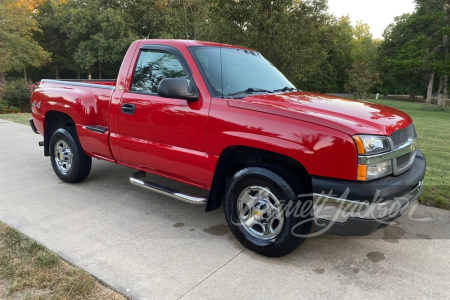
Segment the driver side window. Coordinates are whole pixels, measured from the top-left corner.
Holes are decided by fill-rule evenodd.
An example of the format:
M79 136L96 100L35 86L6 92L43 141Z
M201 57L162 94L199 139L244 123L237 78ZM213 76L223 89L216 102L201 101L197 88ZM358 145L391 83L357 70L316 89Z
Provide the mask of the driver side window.
M132 91L144 93L157 94L159 83L166 78L180 78L188 80L188 76L182 65L176 56L169 52L162 50L142 50L139 57L134 73L130 91Z

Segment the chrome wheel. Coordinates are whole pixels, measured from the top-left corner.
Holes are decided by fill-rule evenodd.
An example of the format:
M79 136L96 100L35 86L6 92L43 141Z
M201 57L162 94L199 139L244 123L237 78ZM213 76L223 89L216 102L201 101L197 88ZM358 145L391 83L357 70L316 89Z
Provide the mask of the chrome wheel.
M57 167L60 172L65 175L66 174L71 170L72 166L72 161L73 157L71 149L65 141L61 139L56 142L54 149L54 157L56 164Z
M267 188L256 186L251 186L243 190L240 194L237 201L238 209L238 214L242 227L253 236L260 239L269 240L275 238L282 230L284 222L284 216L281 203L273 193Z

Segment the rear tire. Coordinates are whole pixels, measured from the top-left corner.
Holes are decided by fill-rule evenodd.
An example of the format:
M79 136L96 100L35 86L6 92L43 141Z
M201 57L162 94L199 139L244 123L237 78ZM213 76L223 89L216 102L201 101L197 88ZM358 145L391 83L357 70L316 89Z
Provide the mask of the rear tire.
M236 238L243 246L252 251L265 256L276 257L287 255L299 247L305 240L311 229L312 223L312 197L304 185L288 171L276 165L265 164L258 166L246 167L235 174L227 188L224 204L225 217L232 232ZM286 205L289 209L285 211Z
M75 127L68 126L57 130L53 133L50 142L50 157L52 166L57 176L63 181L69 183L73 183L80 182L88 176L90 172L92 163L92 159L90 156L86 155L79 141Z

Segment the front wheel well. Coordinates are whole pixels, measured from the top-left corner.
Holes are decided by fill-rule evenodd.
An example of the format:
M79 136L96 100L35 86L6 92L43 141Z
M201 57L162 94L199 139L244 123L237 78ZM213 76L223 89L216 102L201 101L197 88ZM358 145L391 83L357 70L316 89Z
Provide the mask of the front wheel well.
M233 175L240 170L246 167L266 163L279 165L290 172L301 182L306 185L306 189L310 192L312 192L312 183L311 178L305 167L298 161L290 157L278 153L250 147L240 146L236 146L223 149L216 167L208 201L206 211L212 211L220 207L227 187Z
M72 118L68 115L64 113L57 111L48 111L45 116L44 131L44 156L50 156L49 150L50 144L50 140L53 134L57 129L66 127L67 126L75 126L75 123Z

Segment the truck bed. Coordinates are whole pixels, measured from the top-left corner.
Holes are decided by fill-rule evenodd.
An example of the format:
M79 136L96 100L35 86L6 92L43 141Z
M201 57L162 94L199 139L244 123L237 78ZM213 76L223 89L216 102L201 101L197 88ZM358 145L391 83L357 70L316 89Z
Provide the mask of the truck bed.
M88 155L103 159L110 161L115 161L110 151L109 143L110 117L109 106L111 98L115 90L116 80L65 80L43 79L38 88L33 95L34 103L35 107L33 111L33 115L36 127L39 132L44 132L44 130L50 126L57 126L50 123L44 124L45 116L51 113L60 112L69 116L72 120L76 127L77 133L84 150Z
M95 85L97 88L99 84L100 85L107 87L109 89L114 89L114 88L116 84L116 79L95 79L91 80L87 79L60 79L56 80L52 79L43 79L42 78L41 83L49 83L64 84L80 86L90 86Z

